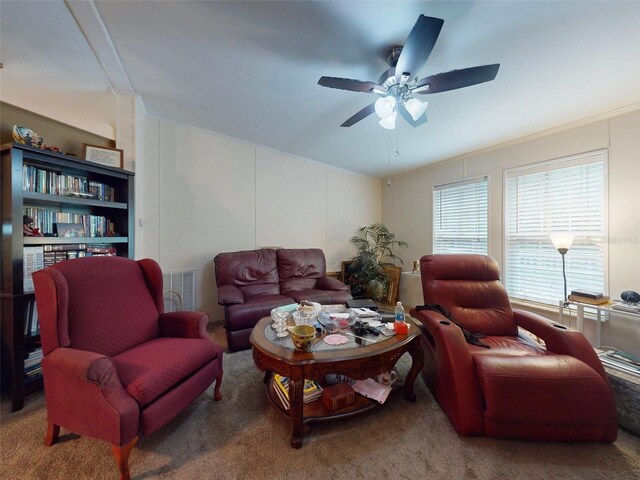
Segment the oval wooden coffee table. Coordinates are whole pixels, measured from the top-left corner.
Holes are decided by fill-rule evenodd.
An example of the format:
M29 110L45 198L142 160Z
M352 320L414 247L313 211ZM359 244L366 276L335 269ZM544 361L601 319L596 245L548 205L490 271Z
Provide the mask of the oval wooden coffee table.
M332 412L326 409L322 401L318 400L307 404L303 402L303 379L309 379L322 381L327 374L342 374L356 380L363 380L384 372L390 371L404 353L408 351L412 358L412 364L404 383L404 397L410 401L415 401L416 396L413 389L414 381L424 365L424 355L420 345L421 328L409 319L411 326L409 334L380 338L369 335L363 338L348 336L349 343L339 346L330 346L321 341L309 352L296 351L289 335L283 339L277 337L271 326L271 317L265 317L258 322L252 331L250 339L253 349L254 362L259 369L266 372L267 395L272 405L291 419L292 424L291 447L298 448L302 447L304 423L346 417L377 407L380 403L357 394L355 403L338 411ZM289 397L290 408L286 410L273 388L273 372L289 378Z

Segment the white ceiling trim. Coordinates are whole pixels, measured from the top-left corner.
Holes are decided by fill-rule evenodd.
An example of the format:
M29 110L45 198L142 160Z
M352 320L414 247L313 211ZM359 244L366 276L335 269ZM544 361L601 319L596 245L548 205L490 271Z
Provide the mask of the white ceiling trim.
M65 0L65 4L71 13L90 46L113 88L116 93L125 94L136 94L118 54L112 42L108 32L96 7L93 0Z

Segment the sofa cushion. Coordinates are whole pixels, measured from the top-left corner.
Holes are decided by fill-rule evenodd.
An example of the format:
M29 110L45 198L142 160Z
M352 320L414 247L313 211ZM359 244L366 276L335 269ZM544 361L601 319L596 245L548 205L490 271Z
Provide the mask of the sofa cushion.
M486 354L473 356L476 367L485 404L485 417L495 423L574 425L589 425L609 422L609 403L608 387L602 377L590 367L574 357L563 355L534 355L530 356L494 355Z
M226 309L226 327L228 331L233 331L251 328L262 318L270 315L271 309L281 306L296 303L294 299L288 296L280 295L263 295L254 297L247 299L244 304L229 305Z
M288 293L297 303L303 300L307 300L324 304L343 304L352 298L351 294L347 291L336 291L328 290L310 289L309 290L293 291Z
M246 298L257 295L279 294L279 278L276 257L276 251L272 249L255 250L221 253L215 256L214 260L217 285L220 287L227 284L236 286L240 289Z
M295 291L314 289L318 278L323 277L326 272L326 263L324 254L321 249L281 249L277 251L277 260L280 282L280 293L287 295Z
M113 361L120 380L129 394L143 407L149 404L191 376L203 366L217 357L216 347L210 340L177 338L158 338L132 348L113 357Z

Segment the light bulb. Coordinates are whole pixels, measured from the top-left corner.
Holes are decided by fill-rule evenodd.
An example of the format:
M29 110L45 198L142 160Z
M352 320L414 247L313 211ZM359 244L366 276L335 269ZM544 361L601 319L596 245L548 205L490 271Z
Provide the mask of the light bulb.
M410 114L414 121L417 121L425 112L429 102L422 102L414 98L411 98L405 102L405 107L408 113Z
M396 111L392 111L392 113L379 121L379 123L383 128L391 130L395 128L395 124L397 116L397 112Z
M396 99L391 96L385 96L377 99L375 103L375 111L379 118L383 119L391 115L394 111L396 103Z

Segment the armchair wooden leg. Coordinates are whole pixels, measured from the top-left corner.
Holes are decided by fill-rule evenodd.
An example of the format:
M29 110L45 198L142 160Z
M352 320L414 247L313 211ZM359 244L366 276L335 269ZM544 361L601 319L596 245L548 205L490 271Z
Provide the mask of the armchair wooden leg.
M222 380L223 376L223 372L221 371L216 379L216 383L214 389L214 401L218 401L222 399L222 396L220 390Z
M111 445L111 449L118 467L120 476L120 480L130 480L130 475L128 463L129 454L137 442L140 436L136 436L127 444L122 446L114 444Z
M51 446L57 442L59 437L60 426L55 424L51 422L48 422L47 431L44 440L44 445Z

